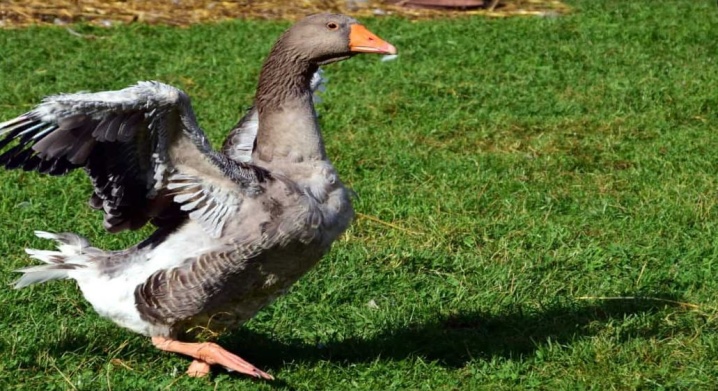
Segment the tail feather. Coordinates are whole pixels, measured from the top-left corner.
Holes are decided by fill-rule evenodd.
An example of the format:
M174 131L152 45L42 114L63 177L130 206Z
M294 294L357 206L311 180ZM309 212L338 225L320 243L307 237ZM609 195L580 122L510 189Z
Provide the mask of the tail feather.
M25 251L31 258L39 260L47 264L60 264L64 261L65 257L63 253L56 251L41 250L31 249L25 249Z
M73 254L80 254L83 249L90 246L89 241L83 237L73 233L60 233L56 234L43 231L35 231L35 236L46 239L55 240L58 244L58 248L62 253Z
M47 264L32 266L15 270L23 274L17 281L14 287L18 289L34 284L41 283L52 280L69 278L69 272L72 270L85 267L86 260L82 256L83 250L90 246L89 242L84 238L78 235L70 233L55 234L42 231L35 231L36 236L41 238L55 240L58 244L59 251L55 251L28 249L25 250L31 257Z
M42 270L28 271L21 269L15 271L24 273L16 282L14 286L15 289L20 289L33 284L43 283L51 280L64 279L68 278L68 269L55 269L50 266L44 265L37 268L42 268Z

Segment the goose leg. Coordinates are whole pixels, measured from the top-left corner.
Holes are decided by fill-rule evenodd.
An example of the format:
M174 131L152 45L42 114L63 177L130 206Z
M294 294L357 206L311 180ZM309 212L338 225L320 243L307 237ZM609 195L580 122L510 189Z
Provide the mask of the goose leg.
M271 380L275 379L272 376L258 369L251 364L214 343L209 342L201 343L188 343L179 341L164 337L152 337L152 344L160 350L187 355L195 359L189 368L188 373L191 376L205 376L209 371L209 366L217 364L221 365L230 370L256 377Z

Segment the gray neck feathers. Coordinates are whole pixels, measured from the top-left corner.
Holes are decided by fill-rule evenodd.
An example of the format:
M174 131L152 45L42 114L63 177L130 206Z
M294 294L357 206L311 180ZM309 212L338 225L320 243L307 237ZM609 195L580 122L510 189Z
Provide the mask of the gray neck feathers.
M257 135L257 145L254 155L262 161L283 160L297 161L312 160L322 160L326 158L324 146L313 105L310 87L310 81L313 74L317 69L317 65L310 62L306 55L300 52L288 43L285 36L277 42L263 66L255 99L255 104L259 117L259 127Z

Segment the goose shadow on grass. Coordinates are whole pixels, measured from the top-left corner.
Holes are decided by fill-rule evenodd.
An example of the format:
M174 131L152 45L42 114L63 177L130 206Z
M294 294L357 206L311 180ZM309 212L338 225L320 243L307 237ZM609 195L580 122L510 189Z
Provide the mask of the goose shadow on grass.
M269 335L241 328L220 338L221 345L265 370L281 370L290 361L305 363L328 361L341 365L372 362L377 360L396 361L419 357L449 368L460 368L473 360L497 357L517 359L531 355L543 344L549 341L560 344L567 344L580 338L593 336L605 329L605 324L613 320L621 321L627 316L650 315L662 312L668 307L679 307L679 297L664 294L651 296L660 300L643 299L589 302L558 298L541 308L506 308L501 315L478 312L464 312L449 316L443 315L429 322L416 324L401 328L388 328L369 339L351 338L328 342L320 346L298 340L280 341ZM628 340L681 332L676 325L670 325L657 318L645 326L624 329L618 338ZM64 352L87 348L88 342L85 335L70 333L66 339L48 347L52 355L60 355ZM136 339L138 351L152 357L159 352ZM102 356L107 353L97 346L92 353ZM273 386L289 386L279 378Z
M653 300L638 299L592 302L559 300L541 309L523 310L519 308L507 310L504 315L494 315L478 312L469 312L448 316L441 316L430 322L399 329L388 329L368 339L352 338L327 343L321 346L300 341L278 341L270 336L243 330L232 333L221 340L224 346L264 369L281 369L287 361L304 362L330 361L341 364L362 363L380 360L402 360L414 357L420 357L447 367L459 368L476 359L489 359L493 357L518 358L530 355L546 342L565 344L580 338L593 336L605 329L605 324L612 320L622 321L626 316L658 313L669 307L678 307L679 304ZM655 336L664 333L676 333L675 327L667 324L660 318L638 328L626 328L618 337L627 340ZM679 301L675 296L659 295L660 299Z

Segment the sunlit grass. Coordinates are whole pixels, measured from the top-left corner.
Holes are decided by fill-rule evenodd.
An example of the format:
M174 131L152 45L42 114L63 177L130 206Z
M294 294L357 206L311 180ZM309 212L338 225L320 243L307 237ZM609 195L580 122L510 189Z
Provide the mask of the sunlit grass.
M124 248L140 240L148 231L112 236L102 231L101 216L85 207L90 187L81 172L61 179L16 172L0 173L0 252L3 256L0 297L0 383L3 389L205 389L218 385L220 389L505 389L528 388L559 389L712 389L718 376L718 278L718 131L718 86L716 5L708 1L585 1L573 1L574 13L556 18L469 19L417 22L395 19L366 20L370 29L400 48L399 59L387 63L368 55L326 68L330 86L319 109L327 148L344 181L356 191L355 207L362 215L321 264L282 298L222 343L280 379L270 385L219 371L206 381L181 377L188 360L154 350L149 342L98 317L71 282L56 282L19 291L12 290L13 270L29 263L21 248L49 245L31 234L34 229L81 232L101 248ZM156 79L181 87L191 95L199 120L216 145L250 103L262 59L285 23L236 22L183 29L135 26L107 30L79 26L77 31L101 37L88 41L55 27L0 32L0 120L16 116L51 93L122 88L140 79ZM646 299L602 300L626 296Z

